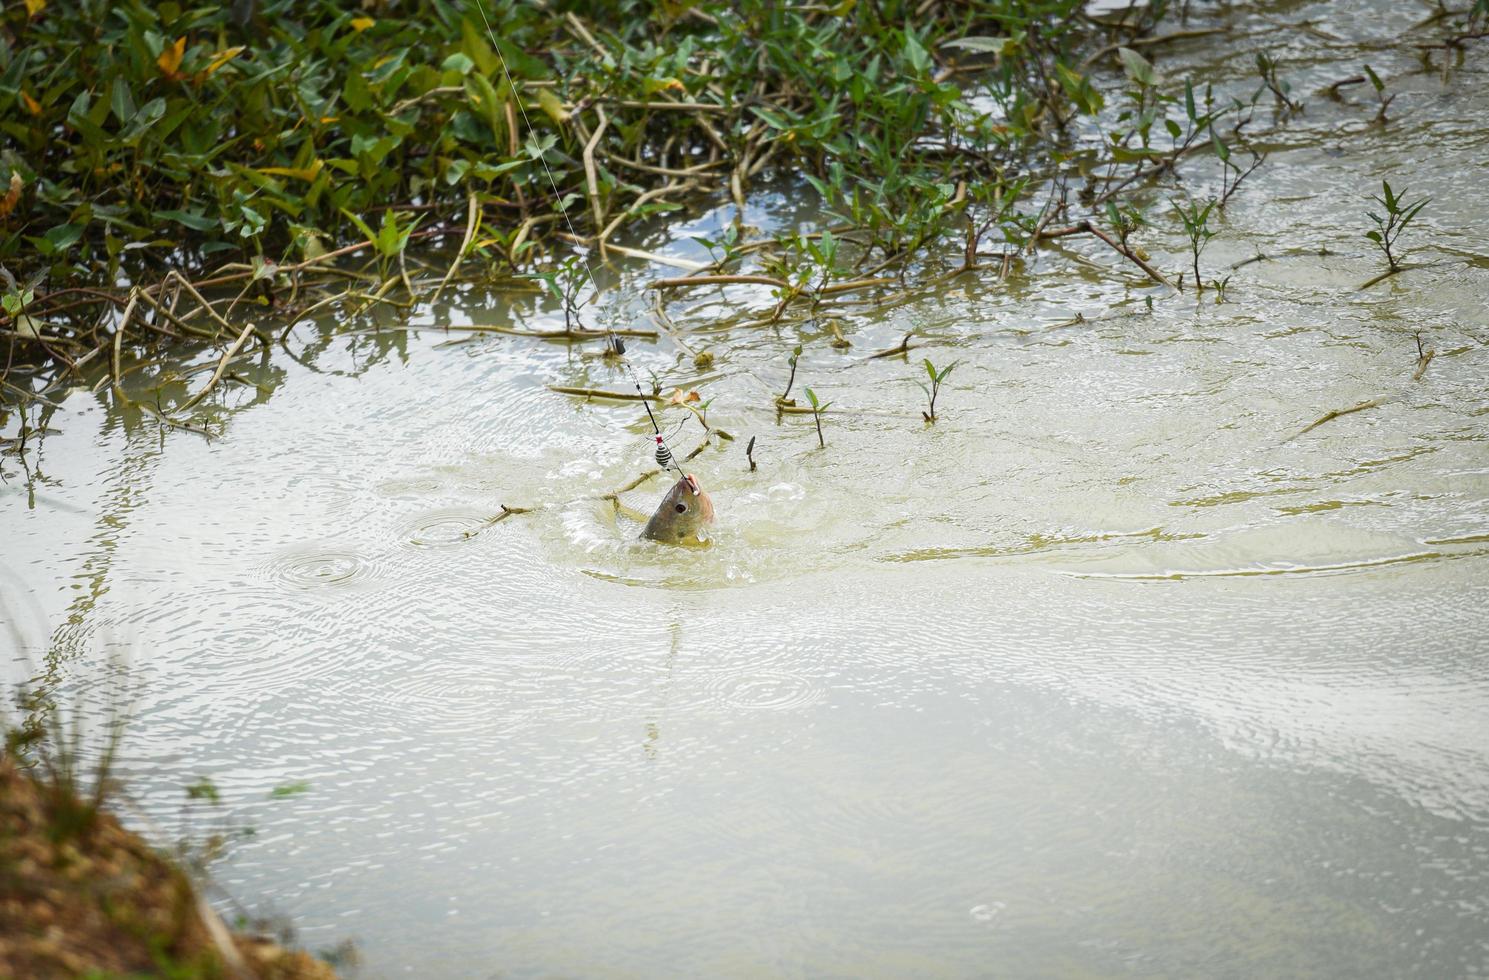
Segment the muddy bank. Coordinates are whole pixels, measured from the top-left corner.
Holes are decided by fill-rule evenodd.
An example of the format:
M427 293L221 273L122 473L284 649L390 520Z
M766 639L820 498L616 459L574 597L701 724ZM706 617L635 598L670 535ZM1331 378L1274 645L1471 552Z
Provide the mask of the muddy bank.
M291 951L260 937L230 933L202 899L189 877L106 811L90 813L87 801L17 770L10 760L0 760L0 976L40 978L98 975L149 975L274 978L278 980L331 980L337 973L304 951Z

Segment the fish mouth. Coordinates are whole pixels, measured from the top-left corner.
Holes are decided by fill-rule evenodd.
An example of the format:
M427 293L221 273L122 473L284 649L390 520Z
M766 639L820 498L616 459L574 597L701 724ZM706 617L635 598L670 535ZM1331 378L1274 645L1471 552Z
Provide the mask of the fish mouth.
M714 524L715 516L714 506L708 494L703 491L695 476L687 474L684 478L688 484L689 488L697 499L700 519L705 523Z

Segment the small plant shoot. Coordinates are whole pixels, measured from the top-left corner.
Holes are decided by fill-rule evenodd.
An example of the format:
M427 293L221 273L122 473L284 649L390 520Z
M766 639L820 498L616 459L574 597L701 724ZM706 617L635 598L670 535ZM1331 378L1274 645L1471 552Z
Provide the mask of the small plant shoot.
M1384 210L1384 215L1371 211L1366 213L1377 227L1364 233L1365 237L1377 246L1387 260L1389 273L1395 273L1402 268L1401 259L1396 247L1398 240L1430 200L1425 198L1409 203L1404 202L1405 192L1396 194L1387 180L1382 180L1383 194L1370 197Z
M953 362L938 370L929 358L925 358L923 363L928 379L928 383L918 383L928 398L928 410L921 412L926 423L932 424L937 421L936 403L941 386L958 362Z

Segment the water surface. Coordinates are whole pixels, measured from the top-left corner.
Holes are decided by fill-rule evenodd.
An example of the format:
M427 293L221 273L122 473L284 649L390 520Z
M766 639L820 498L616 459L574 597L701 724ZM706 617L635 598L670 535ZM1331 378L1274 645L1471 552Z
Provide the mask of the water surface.
M24 476L9 456L0 493L0 568L11 679L35 675L77 703L106 702L121 650L137 693L123 769L141 816L163 838L201 829L181 816L182 787L206 775L223 791L222 821L255 829L216 866L220 883L253 910L285 914L311 949L355 938L368 976L898 975L1481 976L1489 972L1489 253L1489 136L1482 47L1445 74L1384 43L1424 17L1425 6L1291 3L1226 14L1250 37L1302 20L1336 40L1279 31L1275 49L1308 111L1266 137L1273 155L1232 200L1203 266L1230 281L1225 304L1171 296L1084 242L1044 250L1000 282L993 268L887 309L837 308L850 349L834 349L823 324L717 329L770 296L747 287L681 294L668 306L686 345L716 354L705 372L670 338L629 345L640 376L704 391L711 423L733 434L691 462L721 513L714 548L687 553L633 540L600 497L649 466L649 425L635 404L583 403L547 386L628 387L629 378L592 348L444 331L447 324L554 325L557 312L530 296L468 286L399 320L380 313L297 326L272 358L248 360L207 418L223 424L220 439L167 432L84 391L70 394ZM1381 263L1367 251L1364 197L1384 176L1434 199L1405 240L1414 269L1363 292ZM659 266L623 259L601 269L601 321L642 326ZM1249 95L1250 47L1193 40L1159 62L1175 78L1193 70ZM768 231L819 220L814 201L788 181L755 195L745 220ZM772 411L793 345L804 343L798 381L832 402L821 450L811 420ZM631 244L687 259L733 210L721 206L661 227ZM1366 56L1399 95L1383 128L1358 86L1339 104L1318 93ZM1166 270L1187 266L1181 232L1157 195L1142 242ZM921 357L956 362L931 427L921 421ZM675 450L691 451L703 430L677 407L662 413ZM1378 398L1382 404L1297 434L1324 413ZM915 330L911 359L867 359ZM647 511L663 490L654 480L624 497ZM1415 383L1416 333L1437 356ZM1208 188L1201 163L1184 170L1197 194ZM503 504L531 511L490 524Z

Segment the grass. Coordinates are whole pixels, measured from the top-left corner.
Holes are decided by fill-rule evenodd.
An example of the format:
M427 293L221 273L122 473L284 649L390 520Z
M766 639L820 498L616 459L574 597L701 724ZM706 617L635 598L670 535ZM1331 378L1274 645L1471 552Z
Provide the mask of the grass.
M17 727L5 726L4 748L0 755L0 919L5 922L5 939L0 944L0 976L300 977L309 980L334 977L334 971L303 953L287 951L275 943L231 934L201 896L197 881L217 835L198 847L179 847L180 860L160 852L121 824L115 813L123 797L113 772L126 722L124 711L113 711L101 739L89 740L82 732L81 711L74 709L66 721L60 706L32 695L21 702L27 720ZM187 788L187 800L217 802L216 789L205 779ZM280 796L301 791L293 784Z

